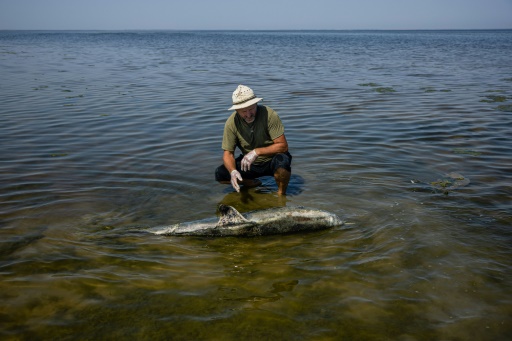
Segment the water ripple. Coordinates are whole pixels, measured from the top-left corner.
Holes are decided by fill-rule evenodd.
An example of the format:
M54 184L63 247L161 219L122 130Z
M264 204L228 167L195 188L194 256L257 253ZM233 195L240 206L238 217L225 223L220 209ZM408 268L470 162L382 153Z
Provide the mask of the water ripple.
M85 338L125 337L140 338L181 335L186 339L247 337L246 330L255 338L280 338L419 339L501 339L510 331L502 322L509 316L511 235L511 114L498 108L512 103L511 39L509 31L381 32L12 32L0 32L0 66L2 70L0 114L0 234L0 264L4 327L0 335L62 338L78 332ZM232 92L239 83L250 85L282 117L293 160L289 196L277 199L273 179L264 179L264 187L235 193L228 187L215 183L213 171L222 161L221 139ZM246 239L161 238L144 234L145 227L213 217L219 202L232 204L243 211L280 205L304 205L332 211L347 222L343 227L319 233ZM100 331L94 326L107 320L111 326Z

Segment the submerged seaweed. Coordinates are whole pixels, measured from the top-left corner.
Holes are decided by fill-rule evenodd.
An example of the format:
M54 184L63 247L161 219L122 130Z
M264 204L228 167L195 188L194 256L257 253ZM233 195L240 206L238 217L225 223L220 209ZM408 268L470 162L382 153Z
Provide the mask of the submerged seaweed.
M391 87L378 87L373 90L379 93L389 93L396 92L396 90L395 90Z
M439 179L430 183L435 189L440 190L444 193L442 194L448 195L450 191L463 187L467 186L470 182L469 178L465 177L461 174L456 172L452 172L447 174L441 179Z
M456 154L462 154L474 156L479 156L482 154L479 152L467 149L461 148L456 148L452 151Z
M371 83L366 83L358 84L359 86L372 87L378 87L379 85L380 84L369 82Z
M512 112L512 105L501 105L495 108L498 110L504 112Z
M507 97L505 96L491 95L487 95L489 96L484 96L487 98L480 101L481 102L490 103L501 102L505 102L507 99Z

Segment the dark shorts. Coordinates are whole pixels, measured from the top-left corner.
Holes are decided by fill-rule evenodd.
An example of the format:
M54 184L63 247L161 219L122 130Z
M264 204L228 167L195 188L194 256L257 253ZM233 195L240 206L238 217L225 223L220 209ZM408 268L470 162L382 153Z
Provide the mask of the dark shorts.
M278 168L283 168L291 172L291 166L292 156L288 151L284 153L276 154L271 161L261 164L255 165L251 165L250 171L244 172L241 169L241 160L243 159L243 155L241 155L235 159L236 161L236 166L237 170L241 173L242 178L247 179L253 179L264 176L273 176ZM215 177L216 181L231 181L231 176L227 169L222 165L215 170Z

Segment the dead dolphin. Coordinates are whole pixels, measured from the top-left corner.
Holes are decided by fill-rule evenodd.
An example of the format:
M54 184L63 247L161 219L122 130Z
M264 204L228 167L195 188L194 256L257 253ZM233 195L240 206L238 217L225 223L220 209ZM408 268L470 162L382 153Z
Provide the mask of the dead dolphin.
M220 218L209 218L201 220L151 228L147 231L159 235L207 236L253 236L283 234L296 232L320 230L343 225L343 223L337 215L322 210L312 209L301 207L283 207L254 211L243 214L239 213L234 207L219 204Z

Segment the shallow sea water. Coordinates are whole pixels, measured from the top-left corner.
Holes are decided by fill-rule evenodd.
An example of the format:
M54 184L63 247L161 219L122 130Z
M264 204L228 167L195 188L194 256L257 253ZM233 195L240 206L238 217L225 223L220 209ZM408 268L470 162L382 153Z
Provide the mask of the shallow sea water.
M512 200L512 31L158 32L26 32L0 31L0 299L0 339L42 339L261 340L504 340L512 338ZM263 187L236 192L213 181L214 170L221 162L221 135L233 91L239 83L251 86L282 118L293 159L293 173L287 197L278 197L273 179L264 179ZM144 232L147 227L214 217L218 203L231 204L242 212L284 205L301 205L336 212L347 224L323 232L251 238L202 238L153 236Z

